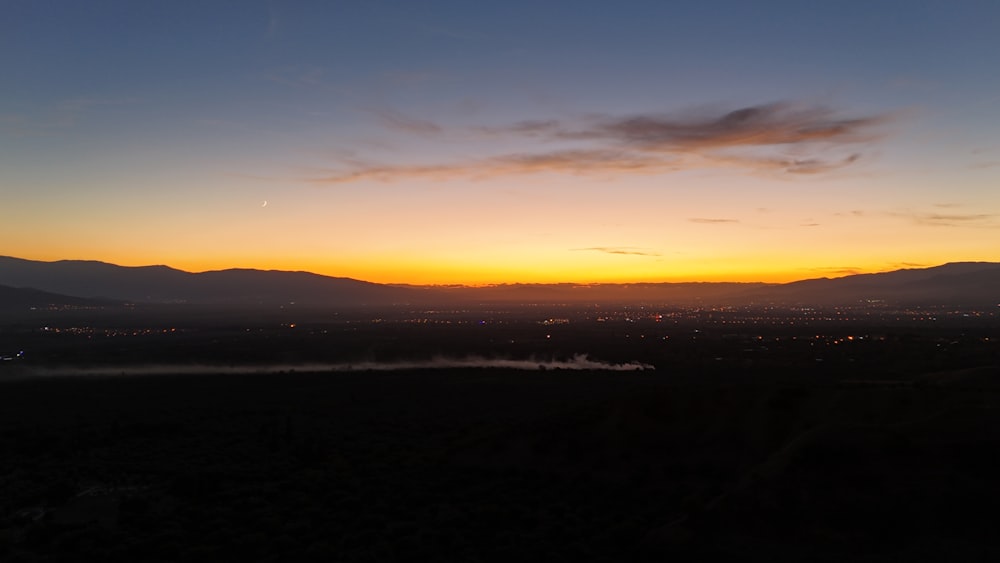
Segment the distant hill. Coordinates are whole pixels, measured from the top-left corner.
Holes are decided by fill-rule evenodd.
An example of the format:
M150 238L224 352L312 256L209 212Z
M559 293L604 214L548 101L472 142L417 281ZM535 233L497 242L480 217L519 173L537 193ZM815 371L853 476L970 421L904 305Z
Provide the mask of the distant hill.
M0 256L0 285L38 290L67 296L140 302L233 305L273 305L293 303L309 306L346 307L356 306L431 305L586 303L622 303L730 305L763 304L818 306L854 304L869 301L882 301L888 304L997 306L1000 302L1000 263L982 262L949 263L938 267L805 280L784 284L743 283L532 284L507 284L482 287L386 285L305 272L241 269L191 273L164 266L125 267L96 261L69 261L43 262Z
M773 287L752 296L757 299L785 303L828 305L855 303L863 301L882 301L893 304L984 305L1000 305L1000 264L987 262L960 262L922 269L904 269L883 273L853 275L839 278L822 278L799 281Z
M693 283L642 283L620 284L607 283L591 284L505 284L481 287L452 287L445 289L438 288L438 292L458 302L471 303L574 303L578 304L593 303L669 303L689 305L701 304L705 305L714 304L744 302L743 295L768 289L772 284L756 283L711 283L697 282Z
M103 300L94 300L57 294L28 288L17 288L0 285L0 311L23 310L33 308L64 307L97 307L109 305L113 303Z
M421 293L415 288L402 288L376 284L345 278L328 277L306 272L268 271L241 269L191 273L163 266L126 267L95 261L69 261L43 262L0 256L0 284L18 287L27 287L55 293L90 298L107 298L139 302L237 305L298 303L303 305L342 306L383 305L407 301L412 295Z

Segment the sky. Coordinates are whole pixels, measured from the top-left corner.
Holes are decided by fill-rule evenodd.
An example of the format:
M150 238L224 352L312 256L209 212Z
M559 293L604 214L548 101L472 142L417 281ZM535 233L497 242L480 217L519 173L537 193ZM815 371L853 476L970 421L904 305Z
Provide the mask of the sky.
M370 0L110 1L0 0L0 254L38 260L89 259L131 266L163 264L190 271L242 268L304 270L383 283L450 284L569 282L783 281L937 265L950 261L1000 261L1000 3L994 0L732 1L507 1L498 3Z

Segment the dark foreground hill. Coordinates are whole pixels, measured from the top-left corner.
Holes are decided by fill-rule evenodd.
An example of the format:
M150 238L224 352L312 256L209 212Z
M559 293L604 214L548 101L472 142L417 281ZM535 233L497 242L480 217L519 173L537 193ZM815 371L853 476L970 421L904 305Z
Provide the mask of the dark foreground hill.
M908 381L841 381L802 374L794 379L747 378L733 372L731 380L643 374L524 372L485 370L41 380L7 381L0 397L0 555L3 560L210 561L237 559L259 561L777 561L996 560L1000 553L998 529L1000 418L1000 389L995 368L983 368L972 378L937 374Z

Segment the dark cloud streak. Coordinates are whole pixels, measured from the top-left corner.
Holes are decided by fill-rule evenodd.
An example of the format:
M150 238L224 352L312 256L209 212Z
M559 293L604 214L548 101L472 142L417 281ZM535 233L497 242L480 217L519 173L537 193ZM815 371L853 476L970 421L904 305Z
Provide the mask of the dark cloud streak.
M456 164L402 166L365 164L355 160L349 161L353 172L334 172L327 176L311 179L312 183L327 184L342 184L363 180L390 181L400 178L420 178L443 180L460 176L472 179L481 179L499 175L534 173L555 171L579 174L592 173L652 173L668 171L676 165L669 161L613 150L568 150L543 153L520 153L503 155L491 158Z
M997 216L993 214L972 213L968 214L952 213L954 214L932 213L904 212L892 212L887 215L908 219L920 225L928 226L955 227L963 226L968 227L994 227L998 226L995 222Z
M391 128L420 135L440 135L443 131L442 127L428 120L419 119L407 116L395 111L383 108L372 110L380 119L384 124Z
M661 254L644 249L633 247L589 247L585 248L571 249L575 251L592 251L618 255L624 255L645 256L656 257L661 256Z
M850 266L839 266L835 267L826 267L812 268L813 271L820 272L825 274L840 275L853 275L861 273L864 271L862 268Z
M838 118L830 109L801 107L786 103L775 103L766 105L748 107L729 112L719 117L708 117L689 119L652 115L642 115L624 118L600 117L595 127L581 130L559 130L558 136L571 139L605 139L637 147L643 150L676 151L771 145L790 145L822 141L841 143L852 143L874 139L876 135L866 131L884 122L886 117ZM551 122L542 122L532 132L540 133L555 127Z
M949 226L970 224L971 223L980 223L992 220L995 215L987 214L945 214L932 213L928 214L916 214L911 217L921 224Z
M623 174L659 173L698 168L733 167L758 172L796 175L825 173L853 164L862 157L862 153L853 151L845 155L842 147L875 140L880 136L874 129L890 120L888 116L840 117L833 110L785 103L774 103L743 108L716 115L672 115L650 114L622 117L591 115L568 122L552 119L525 120L504 126L478 127L473 130L491 137L526 138L545 143L585 143L583 147L531 151L446 163L419 165L366 164L345 161L348 170L335 170L325 177L310 179L314 183L336 184L368 179L390 181L398 178L427 177L441 180L456 177L481 178L504 174L550 172ZM403 115L393 110L373 110L388 128L424 136L445 136L449 131L436 123Z
M739 223L740 221L736 219L720 218L703 218L697 217L695 218L689 218L688 221L693 223L706 224L730 224Z

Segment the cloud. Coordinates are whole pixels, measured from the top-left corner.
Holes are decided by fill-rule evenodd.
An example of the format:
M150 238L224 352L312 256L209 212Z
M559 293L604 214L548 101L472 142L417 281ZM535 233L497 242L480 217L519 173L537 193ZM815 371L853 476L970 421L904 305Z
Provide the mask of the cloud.
M790 173L799 174L816 174L826 172L846 166L858 160L862 155L855 153L837 161L825 161L818 159L787 160L776 163L779 167Z
M122 106L130 105L136 103L136 98L111 98L107 99L91 98L77 98L60 101L55 108L57 111L75 115L85 112L94 108Z
M559 137L563 135L561 122L555 119L549 119L545 120L528 120L520 121L510 125L497 127L483 126L473 128L474 131L495 137L500 137L513 134L516 135L540 138L548 138Z
M378 109L372 110L382 121L386 125L394 129L420 135L436 135L442 133L443 129L438 125L430 121L410 117L389 109Z
M959 227L996 228L1000 227L1000 214L992 213L931 212L910 210L894 211L877 211L852 210L848 212L837 212L832 215L842 217L869 218L882 218L889 217L907 220L918 225L936 227ZM962 204L947 202L940 202L929 204L934 208L945 210L961 208Z
M979 161L981 162L976 162L969 165L969 168L974 169L986 169L991 168L1000 167L1000 161Z
M59 133L72 128L94 110L107 107L114 107L134 104L138 101L133 98L114 98L110 99L88 98L65 99L50 107L44 108L35 115L7 114L0 115L0 134L8 134L21 137L41 136Z
M693 223L706 224L724 224L739 223L739 220L735 219L721 218L689 218L688 221Z
M538 134L545 133L567 139L596 139L607 140L651 151L682 151L754 146L791 145L820 142L841 143L854 143L871 140L877 137L870 129L888 120L883 116L852 118L838 117L832 110L819 107L802 107L787 103L774 103L765 105L747 107L727 112L720 116L673 117L653 114L620 118L610 117L596 117L592 126L583 128L564 128L550 121L535 122L536 127L527 127L532 122L523 122L511 130Z
M346 162L323 177L308 180L317 183L337 184L372 179L387 181L416 177L449 178L481 178L504 174L555 172L582 174L624 174L657 173L704 168L737 168L760 173L798 175L822 174L853 164L864 156L858 150L844 150L880 138L879 127L891 119L885 115L845 117L830 109L783 103L773 103L711 114L691 112L679 115L643 114L628 116L589 115L572 119L539 119L519 121L505 125L472 127L473 139L468 138L469 129L464 129L463 148L482 140L528 141L529 149L516 153L417 165ZM435 123L389 110L376 110L377 115L392 129L425 136L445 137L452 132Z
M757 154L737 155L709 152L704 154L696 153L686 153L688 168L701 167L721 167L738 168L756 172L794 174L798 175L824 173L848 166L861 158L860 154L856 153L834 160L826 160L818 158L794 158L776 157ZM700 167L695 159L700 160Z
M862 268L850 266L838 266L834 267L824 267L812 268L812 271L814 271L826 274L841 275L853 275L861 273L864 271Z
M864 217L870 214L863 210L852 210L848 212L837 212L833 213L834 216L841 217L845 217L849 216L856 217Z
M937 213L897 212L892 212L888 215L909 219L920 225L931 226L944 226L948 227L963 226L996 226L994 220L997 216L993 214L984 214L980 213L972 214L963 214L955 213L951 214Z
M450 39L464 41L477 41L490 39L490 35L478 31L433 25L414 23L412 26L430 36L444 37Z
M645 249L634 247L588 247L586 248L581 248L571 249L574 251L592 251L610 254L623 255L648 256L655 257L661 256L662 254Z
M674 165L669 161L616 151L592 150L567 150L542 153L516 153L462 163L434 165L385 165L369 164L353 161L352 170L345 172L334 172L325 176L310 179L309 182L321 184L341 184L364 180L389 182L399 179L421 179L444 180L460 177L475 180L504 175L545 172L550 171L580 174L595 172L606 173L651 173L669 171Z
M882 218L889 217L907 220L917 225L935 227L1000 228L1000 214L992 213L931 212L910 210L894 211L873 211L851 210L853 211L833 213L834 216L864 218ZM962 204L946 202L930 203L932 207L944 210L960 208Z
M326 69L319 66L304 64L297 64L271 70L261 76L265 79L276 83L298 87L315 87L322 84L327 73Z
M671 168L675 163L661 159L650 158L621 151L609 150L567 150L543 153L526 153L510 155L494 158L493 162L501 167L510 168L512 172L537 172L555 170L580 173L587 172L621 172L625 171L636 172L662 171Z
M945 214L931 213L929 214L918 214L913 216L919 222L938 225L948 225L967 224L971 222L981 222L993 219L995 215L989 214Z

